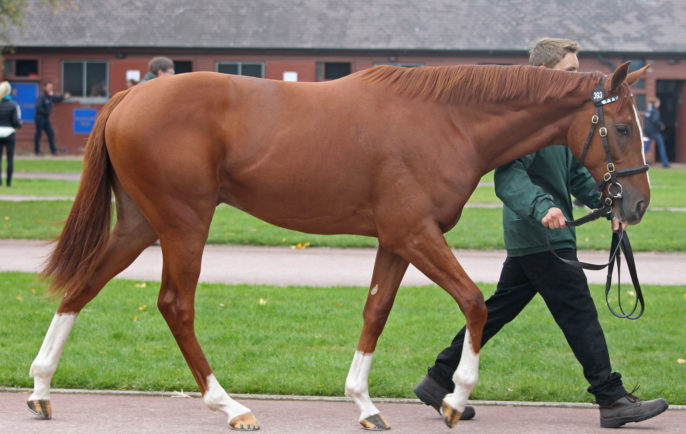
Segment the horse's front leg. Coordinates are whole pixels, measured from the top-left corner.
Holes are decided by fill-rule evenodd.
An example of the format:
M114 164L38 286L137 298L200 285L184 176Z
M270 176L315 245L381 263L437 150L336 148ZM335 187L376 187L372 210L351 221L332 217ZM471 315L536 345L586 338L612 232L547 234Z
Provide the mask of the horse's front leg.
M479 360L479 353L474 348L469 330L466 329L461 358L457 368L453 376L453 381L455 385L454 392L445 396L442 403L442 410L445 422L449 427L453 427L460 418L465 409L467 401L472 390L475 386L478 380Z
M389 425L372 402L368 392L368 377L376 344L385 324L391 309L400 283L408 265L407 261L402 258L379 246L377 253L372 280L363 313L364 323L362 331L354 357L346 380L345 389L346 395L352 398L361 410L359 421L364 428L374 430L391 429Z
M429 278L449 293L457 302L466 319L466 331L461 360L454 374L455 391L444 398L442 406L444 420L449 427L454 427L465 408L467 400L478 379L479 355L483 330L487 317L487 311L482 293L467 275L448 246L438 225L427 225L421 230L417 230L398 251Z

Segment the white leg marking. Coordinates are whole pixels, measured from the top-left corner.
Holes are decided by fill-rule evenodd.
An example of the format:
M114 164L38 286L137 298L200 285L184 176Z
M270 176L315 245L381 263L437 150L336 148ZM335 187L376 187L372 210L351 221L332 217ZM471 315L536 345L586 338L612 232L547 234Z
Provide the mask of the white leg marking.
M345 394L352 399L357 404L361 411L360 422L368 417L379 413L379 411L374 405L369 397L368 388L368 378L374 353L366 354L360 351L356 351L345 383Z
M210 410L215 411L219 410L226 414L229 422L237 417L250 412L251 410L231 398L217 380L214 374L210 374L207 378L208 389L203 396L203 400L205 404Z
M60 356L77 316L76 312L66 314L55 314L47 332L38 354L32 363L29 374L34 378L34 390L29 400L50 400L50 385L51 379L56 370Z
M378 284L376 285L371 289L370 293L371 295L375 295L378 291Z
M645 146L643 141L644 137L643 132L641 125L641 124L635 103L632 108L634 112L636 125L637 125L641 139L641 151L643 159L643 163L646 164L645 151ZM648 180L649 188L650 186L650 179L649 174L647 171L646 174Z
M463 414L469 395L476 384L478 379L479 359L479 354L475 354L472 346L470 334L468 330L466 330L461 358L460 362L453 376L453 380L455 384L455 388L454 393L446 395L444 399L450 406Z

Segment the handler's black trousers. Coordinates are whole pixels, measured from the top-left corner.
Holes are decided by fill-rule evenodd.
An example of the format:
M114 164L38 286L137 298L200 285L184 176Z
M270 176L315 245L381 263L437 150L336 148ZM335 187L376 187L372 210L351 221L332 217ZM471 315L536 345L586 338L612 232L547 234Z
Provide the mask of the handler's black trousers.
M506 324L515 318L532 299L536 293L540 294L566 338L569 345L583 368L584 376L590 384L588 391L595 396L598 404L610 404L627 393L622 384L620 374L612 371L605 337L598 320L598 315L589 290L586 277L582 270L564 263L548 252L544 252L520 257L506 257L496 291L486 302L488 316L482 339L482 346ZM460 360L465 332L464 326L456 336L449 347L445 349L438 355L434 366L430 367L427 374L450 391L454 389L452 376ZM576 259L576 251L571 249L557 250L558 255L567 259Z

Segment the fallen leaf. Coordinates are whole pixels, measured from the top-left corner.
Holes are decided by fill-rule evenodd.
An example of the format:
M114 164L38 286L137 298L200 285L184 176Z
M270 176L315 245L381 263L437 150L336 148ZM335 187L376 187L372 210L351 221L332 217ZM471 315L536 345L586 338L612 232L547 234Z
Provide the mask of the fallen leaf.
M686 360L681 358L679 358L678 360L677 358L677 363L680 364L686 364Z
M303 243L298 242L295 246L291 246L291 248L298 249L304 249L311 245L310 244L309 242Z
M30 288L30 292L33 294L37 293L36 292L36 290L32 288L31 290Z
M147 305L141 305L143 306L139 306L137 309L138 311L142 311L146 309L147 309Z
M17 300L21 302L22 300L23 302L23 297L19 295L19 296L16 297Z
M5 221L9 221L10 219L10 217L9 216L5 216L4 219Z
M139 316L137 315L135 316L134 317L133 322L135 322L139 320Z
M140 288L144 288L148 285L144 282L140 283L135 284L135 287Z
M259 299L259 304L261 305L265 305L267 304L267 300L262 298Z

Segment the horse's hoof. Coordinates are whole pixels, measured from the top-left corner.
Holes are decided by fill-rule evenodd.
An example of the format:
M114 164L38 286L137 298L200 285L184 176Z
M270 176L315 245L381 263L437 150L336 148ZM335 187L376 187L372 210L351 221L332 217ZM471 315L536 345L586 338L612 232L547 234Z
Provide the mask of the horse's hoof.
M453 428L457 423L460 419L461 415L462 414L453 408L443 400L442 403L442 413L444 420L446 424L449 428Z
M260 429L259 424L253 414L250 412L236 417L229 422L230 428L237 431L255 431Z
M379 413L368 417L360 422L364 430L379 431L388 430L391 428L390 426L383 416Z
M51 419L52 415L50 400L27 400L27 404L30 411L40 418L45 419Z

